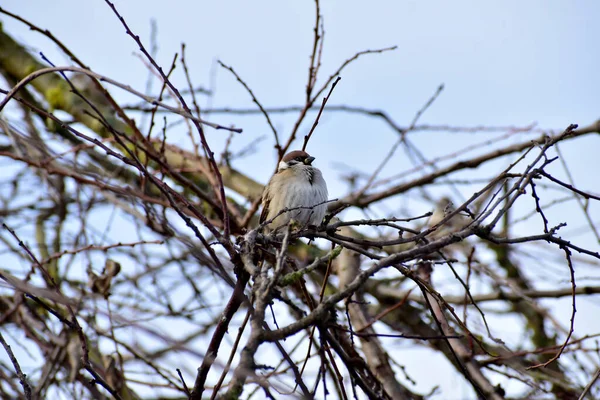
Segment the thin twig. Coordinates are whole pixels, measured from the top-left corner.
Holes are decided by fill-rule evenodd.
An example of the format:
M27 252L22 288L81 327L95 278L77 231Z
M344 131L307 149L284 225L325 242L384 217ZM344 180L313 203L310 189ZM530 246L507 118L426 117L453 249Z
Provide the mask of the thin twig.
M590 381L586 386L581 394L578 399L579 400L583 400L588 393L590 393L591 390L595 383L600 377L600 369L598 369ZM590 394L590 398L593 400L593 398Z
M279 140L278 133L271 120L268 113L262 105L258 100L251 89L239 75L235 71L232 67L225 64L218 59L218 64L229 71L234 75L236 79L246 90L250 94L252 101L256 104L260 111L264 116L270 128L273 133L275 141L275 148L277 149L279 158L283 157L282 150Z
M551 358L547 361L527 368L528 369L535 369L541 367L545 367L559 358L568 344L571 337L574 331L574 327L576 310L576 290L575 273L574 268L571 257L571 252L566 246L561 246L561 249L565 252L565 256L569 269L572 288L572 311L570 321L570 327L566 338L563 344L557 353Z
M31 73L17 83L8 93L0 103L0 112L15 94L25 86L38 77L55 72L76 72L90 76L102 82L106 82L145 100L147 102L153 105L157 105L165 109L201 124L206 125L218 130L221 129L241 133L243 129L237 128L233 128L202 120L194 116L186 110L181 110L159 101L156 99L134 89L130 86L119 82L115 80L87 69L79 67L63 66L43 68Z
M32 394L31 387L27 379L27 377L22 371L20 367L19 363L14 354L9 344L5 340L3 336L0 331L0 342L4 348L8 355L12 363L20 383L23 387L24 395L27 400L32 400Z
M361 197L370 187L381 171L393 156L398 146L406 140L406 134L413 129L422 115L433 103L441 93L444 87L443 84L438 87L436 91L423 106L422 108L417 111L409 127L403 132L379 165L371 175L361 190L358 191L357 197Z
M305 151L307 144L311 137L318 124L321 115L325 106L335 87L341 79L342 78L338 76L336 80L333 83L327 96L323 99L321 107L314 122L312 127L308 134L304 137L304 142L302 147L302 151Z

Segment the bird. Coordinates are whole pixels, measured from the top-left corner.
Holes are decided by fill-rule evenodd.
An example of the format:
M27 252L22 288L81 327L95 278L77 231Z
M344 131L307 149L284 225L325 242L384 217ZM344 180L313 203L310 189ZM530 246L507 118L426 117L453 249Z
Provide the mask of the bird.
M428 221L427 226L429 228L437 227L428 237L431 239L437 239L443 236L459 231L469 225L472 220L469 219L466 212L460 212L456 214L442 225L440 226L436 226L448 216L454 212L456 208L452 200L448 197L442 197L436 204L434 211Z
M286 154L280 161L276 172L265 187L262 197L262 212L259 220L261 225L267 221L273 220L266 225L267 230L276 231L294 221L302 227L320 225L326 213L327 207L328 192L326 183L320 170L311 164L316 159L303 150L295 150ZM286 209L292 209L289 211L281 212Z
M433 241L459 232L473 223L472 213L466 208L459 212L455 213L456 208L452 200L448 197L443 197L436 203L434 211L424 229L435 229L426 236L428 240ZM424 258L431 260L439 260L439 252L443 253L447 259L455 260L466 260L469 256L472 250L472 246L467 239L459 242L448 244L437 252L428 255ZM452 214L454 215L442 224L442 221Z

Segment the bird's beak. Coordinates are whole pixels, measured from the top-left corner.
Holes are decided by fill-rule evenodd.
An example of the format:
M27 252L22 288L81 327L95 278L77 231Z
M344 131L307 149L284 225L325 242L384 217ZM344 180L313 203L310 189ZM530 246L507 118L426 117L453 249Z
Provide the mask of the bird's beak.
M315 157L310 156L308 157L304 160L305 165L306 164L307 165L311 165L312 163L315 159Z

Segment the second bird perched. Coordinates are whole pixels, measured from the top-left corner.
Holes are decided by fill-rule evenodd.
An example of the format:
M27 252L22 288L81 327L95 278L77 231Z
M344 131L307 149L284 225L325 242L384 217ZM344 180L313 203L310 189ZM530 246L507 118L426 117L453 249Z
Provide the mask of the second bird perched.
M275 230L288 224L292 219L303 227L310 225L320 225L326 213L327 207L324 203L328 197L327 185L320 170L311 165L315 158L300 149L287 153L280 162L277 171L270 180L264 190L262 198L262 205L263 209L260 218L260 223L276 218L271 223L267 225L268 229ZM298 207L304 207L277 215L283 210Z

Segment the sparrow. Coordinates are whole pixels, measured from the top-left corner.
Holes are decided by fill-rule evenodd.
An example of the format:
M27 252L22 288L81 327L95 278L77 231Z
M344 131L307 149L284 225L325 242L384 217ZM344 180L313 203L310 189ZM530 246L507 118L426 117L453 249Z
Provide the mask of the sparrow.
M467 208L455 214L441 225L440 224L444 219L455 212L456 208L451 199L447 197L442 197L436 204L434 211L427 224L424 228L435 228L435 230L428 235L427 239L432 240L436 240L460 231L470 225L473 221L472 214ZM467 240L445 246L442 251L446 257L457 260L465 260L472 249L472 247ZM426 258L433 259L438 259L438 254L431 254Z
M436 228L436 230L428 237L436 239L451 233L459 231L469 225L471 221L467 216L467 212L460 212L456 214L442 225ZM436 204L434 211L427 224L429 228L431 228L437 225L445 218L454 212L456 209L452 200L448 197L442 197Z
M260 218L260 223L274 219L267 225L267 229L274 231L289 224L293 220L303 227L311 225L320 225L326 213L327 207L325 203L329 197L326 183L320 170L311 165L315 158L304 151L296 150L290 152L284 156L278 165L278 169L265 188L262 197L262 212ZM280 213L285 209L292 209L299 207L303 208Z

